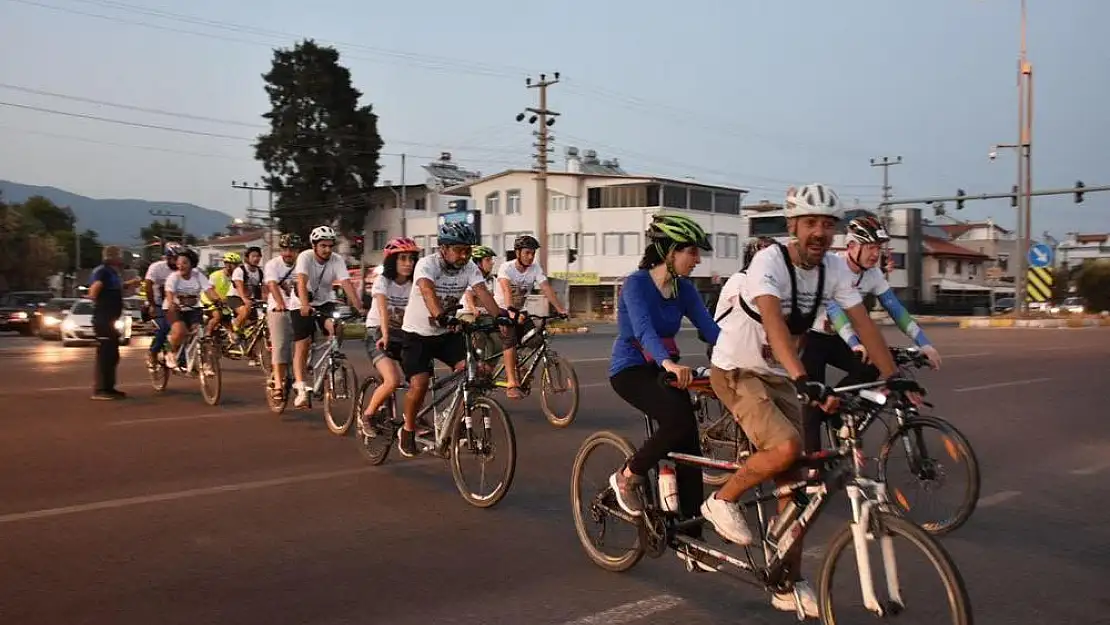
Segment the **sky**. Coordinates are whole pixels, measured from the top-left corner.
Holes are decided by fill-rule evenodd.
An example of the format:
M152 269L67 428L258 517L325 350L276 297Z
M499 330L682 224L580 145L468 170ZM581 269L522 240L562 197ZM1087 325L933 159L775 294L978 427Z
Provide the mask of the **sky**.
M781 200L788 185L827 182L847 201L871 205L881 197L882 169L868 164L871 158L902 156L903 164L888 169L895 198L1008 192L1016 177L1015 153L1003 149L992 163L987 156L994 144L1017 142L1017 67L1020 15L1019 0L936 0L925 2L866 0L743 0L510 2L506 0L391 2L356 0L191 0L0 0L0 173L0 178L65 189L82 195L190 202L242 217L249 194L231 188L232 180L258 180L262 172L251 147L269 107L261 76L269 68L273 50L308 37L337 48L365 102L373 105L385 144L381 179L401 180L400 153L407 154L406 182L424 181L422 165L448 150L462 166L488 173L531 163L531 127L514 120L523 107L535 105L536 90L525 87L525 77L560 71L561 81L549 89L549 108L562 113L554 127L556 169L567 146L594 149L632 173L682 177L751 189L748 201ZM1110 39L1104 35L1110 12L1107 0L1029 0L1028 50L1035 77L1033 180L1037 189L1110 184ZM1089 193L1080 205L1070 195L1034 199L1033 233L1110 232L1110 193ZM1014 226L1016 213L1006 199L968 202L958 217ZM79 116L83 115L163 128L135 127Z

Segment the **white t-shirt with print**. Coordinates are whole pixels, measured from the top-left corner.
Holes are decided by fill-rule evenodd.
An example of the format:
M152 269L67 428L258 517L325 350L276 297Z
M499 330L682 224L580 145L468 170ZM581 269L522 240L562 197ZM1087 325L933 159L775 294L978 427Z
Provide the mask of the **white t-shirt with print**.
M857 274L852 272L852 284L862 296L873 295L878 295L892 288L881 271L877 266ZM829 321L826 307L822 305L812 329L815 331L827 334L835 334L836 332Z
M152 302L158 306L162 305L164 298L164 292L166 280L175 270L167 264L166 260L160 260L153 263L149 266L144 279L152 282Z
M721 331L711 358L712 365L725 370L746 369L757 373L784 376L788 375L782 364L773 356L763 325L748 315L738 303L738 298L742 298L752 310L759 312L755 300L760 296L769 295L779 298L783 315L788 319L792 306L791 281L785 258L776 245L758 251L749 266L737 292L728 299L735 308L720 324ZM827 253L823 260L826 269L824 289L821 299L831 299L845 309L861 304L862 299L853 282L854 275L843 258ZM806 313L820 303L816 291L819 278L819 268L805 269L795 266L799 309Z
M386 310L386 317L389 329L400 329L403 323L404 313L408 303L412 289L413 281L409 280L403 284L399 284L387 278L383 275L379 275L372 286L371 293L373 298L371 307L366 319L366 328L380 328L382 324L382 313L377 295L384 295L387 303Z
M199 298L201 294L212 287L208 277L194 267L189 278L183 277L180 272L175 270L165 281L165 292L172 292L175 300L181 310L186 311L200 308ZM171 306L168 297L163 303L163 308L167 309Z
M526 297L534 287L539 287L547 278L538 262L534 262L523 271L520 270L516 261L503 262L498 270L495 292L495 300L500 307L506 309L512 307L519 310L523 309ZM500 281L503 279L508 280L511 297L511 302L506 302Z
M462 268L453 273L448 273L445 269L442 257L438 252L420 259L415 266L412 282L416 286L421 279L430 280L434 285L434 289L444 309L448 310L457 305L468 287L484 283L484 279L479 268L473 262L469 262ZM435 336L444 334L447 330L433 323L430 317L430 313L418 285L411 289L409 300L404 313L402 328L405 332L426 336Z
M720 318L722 314L731 307L737 306L734 299L733 299L740 290L742 283L746 276L746 273L737 272L730 277L723 285L720 292L714 313L714 319Z
M237 266L232 273L231 278L233 285L237 281L243 281L248 296L260 289L264 279L264 269L260 267L248 273L246 264ZM238 290L233 288L232 295L238 295Z
M265 284L272 282L276 283L283 296L285 310L292 310L300 307L295 287L295 264L287 264L281 256L277 256L266 263L263 269L263 279ZM267 287L265 290L267 294L267 305L269 310L273 310L278 304Z
M294 274L298 275L303 274L307 276L307 290L310 296L310 305L315 307L336 301L333 285L338 281L349 279L349 275L344 259L338 254L333 253L325 263L320 263L312 249L301 251L296 260Z

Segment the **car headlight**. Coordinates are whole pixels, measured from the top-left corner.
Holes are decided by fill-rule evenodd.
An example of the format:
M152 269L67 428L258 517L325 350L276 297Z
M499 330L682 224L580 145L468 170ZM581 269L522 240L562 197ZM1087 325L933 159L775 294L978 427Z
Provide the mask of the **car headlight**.
M57 326L61 321L56 317L50 316L46 316L43 320L43 324L48 327Z
M117 331L121 331L122 332L124 328L124 323L122 318L116 321L114 325Z
M66 331L72 331L76 329L76 323L71 319L66 319L61 325L62 329Z
M28 319L28 313L21 311L12 314L10 318L13 320L24 320Z

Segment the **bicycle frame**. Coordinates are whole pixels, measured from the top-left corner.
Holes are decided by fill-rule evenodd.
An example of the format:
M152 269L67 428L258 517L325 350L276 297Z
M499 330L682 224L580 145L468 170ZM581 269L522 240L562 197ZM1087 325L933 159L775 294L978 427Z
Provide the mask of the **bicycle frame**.
M171 352L168 338L163 348L163 353L172 354L174 359L179 360L184 354L186 361L186 365L182 371L190 374L195 372L199 361L199 349L201 341L206 335L205 325L203 322L194 325L187 333L183 344L175 351Z
M522 385L530 381L540 363L547 365L549 356L549 334L547 330L547 323L549 317L532 316L531 318L538 321L534 329L522 337L520 344L524 344L531 340L537 333L541 336L542 344L532 349L522 358L518 357L517 368ZM503 361L493 372L491 376L495 381L494 386L504 388L508 386L507 381L496 381L498 376L505 372L505 365ZM503 356L503 351L496 354L482 356L483 362L492 362Z
M319 341L310 345L307 363L312 372L312 384L308 390L315 394L319 394L323 392L324 375L331 372L334 360L343 359L347 356L341 352L341 342L339 337L343 331L343 324L338 320L334 320L334 333L325 341Z
M599 493L597 503L606 513L643 528L641 535L675 549L683 548L710 556L733 568L716 568L742 581L769 588L785 588L789 556L824 509L831 494L842 489L847 491L852 513L851 529L865 608L881 615L884 611L875 594L870 558L866 549L866 541L875 509L888 507L885 484L862 476L864 461L856 422L884 405L877 392L866 397L874 407L862 404L842 411L847 432L840 447L804 455L794 467L805 472L805 476L765 493L762 484L754 488L754 496L745 498L742 505L755 507L764 564L756 563L751 546L744 548L746 561L716 549L681 532L707 523L703 516L681 519L678 513L664 512L658 502L658 469L649 472L643 519L628 515L616 505L611 506L600 500L607 491ZM808 499L798 516L775 537L770 534L763 504L798 495ZM897 605L902 605L891 537L883 535L880 539L883 563L889 596ZM722 470L738 470L742 462L718 460L698 455L670 452L666 457L678 464ZM882 381L836 389L837 393L875 388L884 385ZM653 422L645 415L647 437L654 435ZM743 452L740 461L752 454Z

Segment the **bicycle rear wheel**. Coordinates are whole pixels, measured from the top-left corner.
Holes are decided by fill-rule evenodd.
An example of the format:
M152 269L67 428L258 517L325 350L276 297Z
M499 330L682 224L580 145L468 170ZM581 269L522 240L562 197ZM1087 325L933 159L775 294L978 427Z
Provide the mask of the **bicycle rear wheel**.
M963 579L948 553L938 541L917 525L895 514L875 510L872 514L871 527L867 529L866 541L876 599L882 590L895 586L898 594L879 603L884 616L899 615L901 621L910 615L904 614L909 606L928 614L922 622L932 624L971 625L973 621L972 608ZM833 537L827 549L820 573L817 594L822 622L827 625L835 625L839 613L841 622L855 622L867 616L875 617L875 613L843 598L850 591L858 594L860 586L858 571L841 584L836 584L842 592L842 598L834 607L833 578L836 571L838 557L854 544L851 525L847 525ZM922 584L905 584L901 576L905 569L900 566L914 552L924 555L926 562L940 578L943 590L929 600L908 601L900 594L909 587L915 590ZM914 550L902 549L897 556L890 556L893 565L898 566L897 575L887 579L884 558L872 557L870 543L888 541L889 552L893 555L895 538L904 539ZM854 565L857 559L851 556L847 562Z
M355 391L358 387L357 377L351 367L344 362L340 361L325 375L324 388L324 410L325 422L329 430L334 434L340 436L346 435L349 430L353 417L353 412L356 408L356 398ZM343 402L351 402L349 406Z
M153 367L148 367L148 371L154 391L158 392L162 392L167 388L170 375L170 371L165 365L163 359L164 355L170 353L164 349L155 354L156 358Z
M879 480L886 483L893 503L901 514L918 524L929 533L938 536L947 534L959 528L970 518L978 502L981 484L979 465L970 443L959 430L943 419L930 416L915 416L890 435L880 451L878 460ZM950 482L958 489L962 488L955 511L948 515L930 514L929 506L914 505L918 499L910 496L908 487L898 487L890 475L894 467L898 473L906 472L918 482L916 490L927 496ZM939 432L939 441L926 445L926 431ZM948 468L965 467L966 477L950 476ZM905 460L891 462L891 454L905 454ZM946 455L950 466L944 462Z
M380 410L368 420L367 428L363 426L361 416L365 411L376 389L381 385L376 376L371 375L364 380L359 388L358 399L353 408L352 420L356 423L356 443L361 454L372 466L380 465L387 459L399 424L393 423L392 419L395 397L390 397L385 404L385 410Z
M490 397L480 397L474 400L472 408L467 412L463 406L457 413L451 423L451 461L452 475L458 490L466 502L478 508L491 508L501 501L507 493L515 476L516 458L516 444L515 433L512 423L503 407ZM468 458L476 458L480 467L479 488L471 488L463 475L462 462ZM504 459L505 469L487 469L496 459ZM495 442L496 431L501 431L502 442ZM483 492L487 483L493 487L487 494Z
M610 475L621 468L634 453L633 447L626 439L612 432L602 431L593 434L580 446L574 461L572 471L571 497L575 526L580 542L590 560L603 569L613 572L626 572L640 561L645 553L640 537L639 526L612 515L607 511L620 509L608 480ZM602 551L610 528L630 530L630 544L615 555L610 555ZM587 480L584 476L586 463L593 455L599 455L602 451L615 452L613 460L606 460L597 475ZM596 531L591 531L590 523L597 526ZM585 485L583 481L589 481L591 485Z

